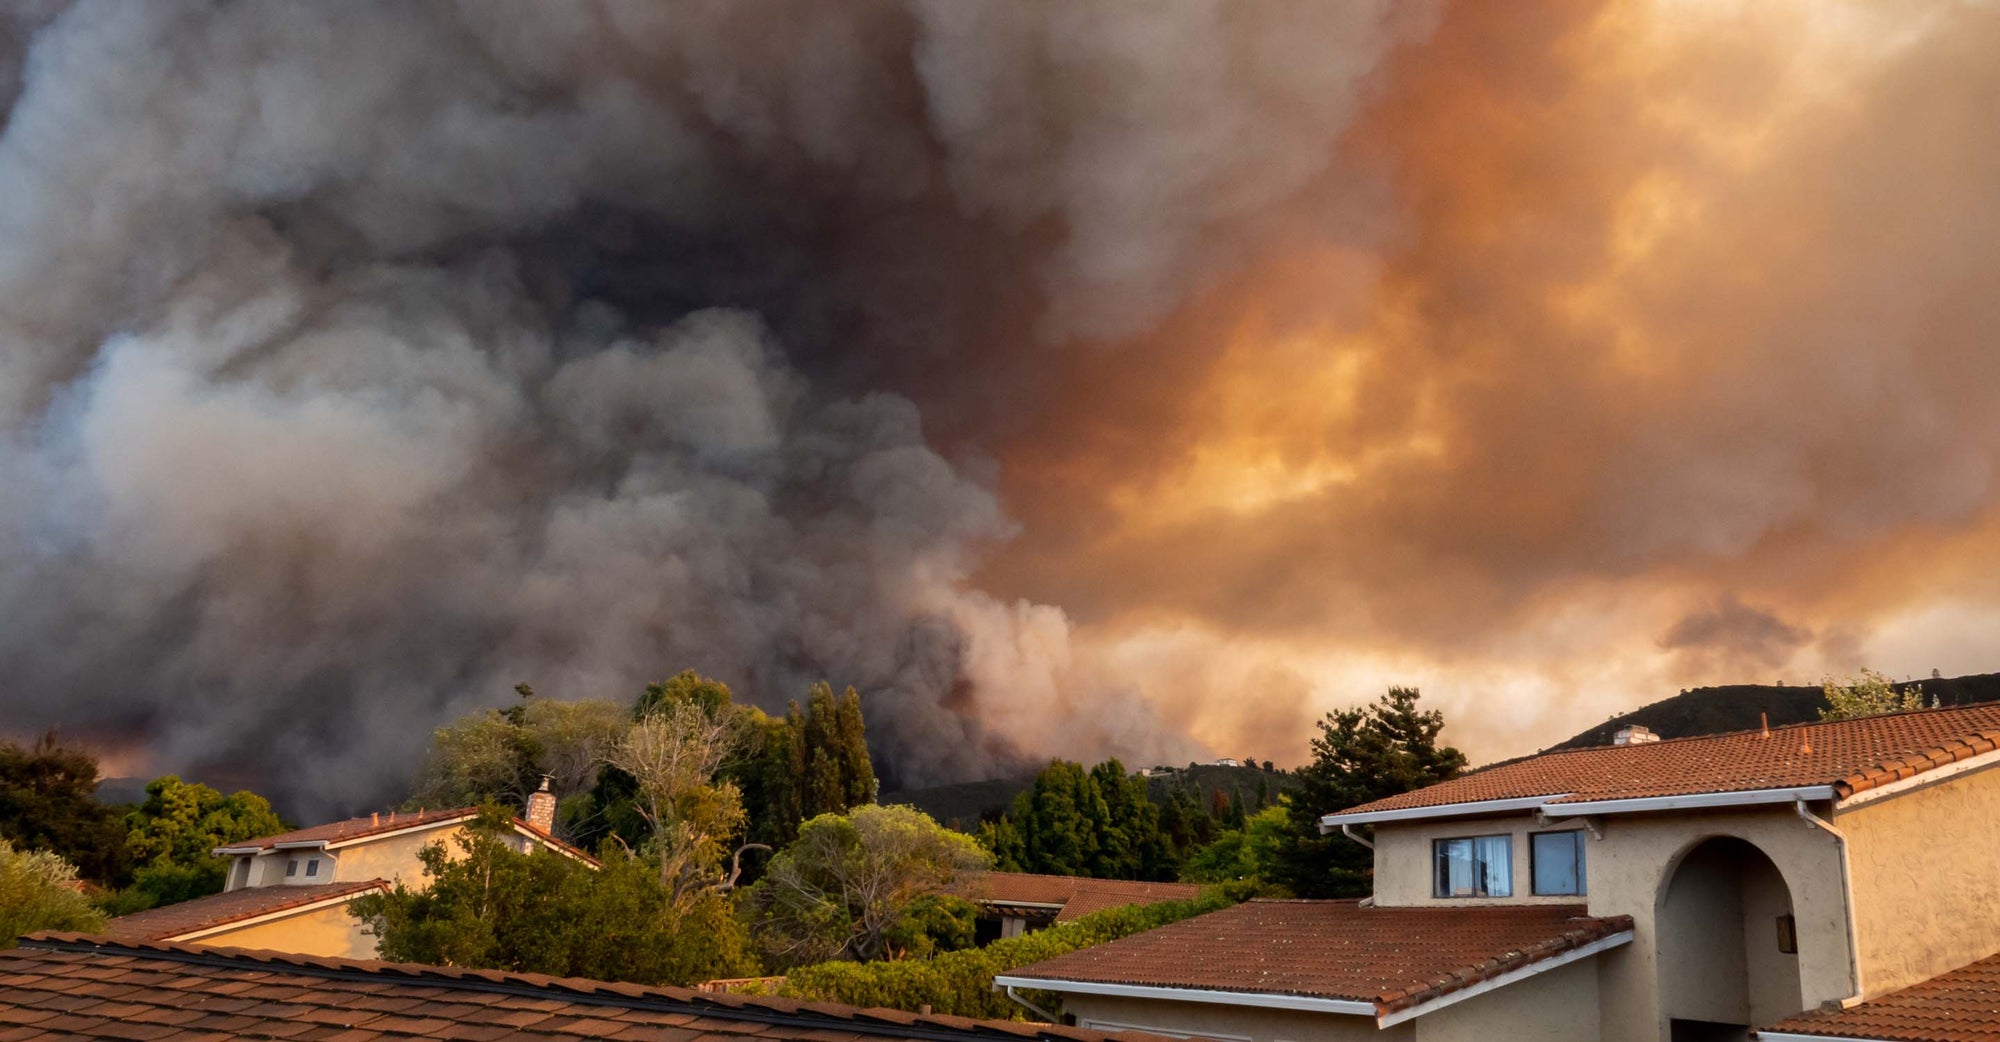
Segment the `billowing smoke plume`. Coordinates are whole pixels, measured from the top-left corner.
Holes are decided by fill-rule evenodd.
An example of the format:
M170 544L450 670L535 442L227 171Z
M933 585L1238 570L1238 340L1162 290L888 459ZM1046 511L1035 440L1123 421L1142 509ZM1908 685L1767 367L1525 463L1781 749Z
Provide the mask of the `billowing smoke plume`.
M1089 354L1071 341L1134 338L1243 269L1264 242L1313 214L1320 234L1361 246L1382 232L1356 208L1380 183L1343 169L1338 146L1392 48L1429 30L1430 12L1399 3L884 3L128 3L16 3L0 34L0 727L21 732L51 724L152 737L155 767L233 770L282 795L346 804L394 792L432 725L528 682L555 697L625 697L659 674L693 666L772 706L819 677L861 688L885 773L904 785L976 777L1047 755L1185 756L1190 743L1072 656L1070 624L1059 608L982 594L970 577L1016 527L996 499L982 437L1032 425L1051 354Z

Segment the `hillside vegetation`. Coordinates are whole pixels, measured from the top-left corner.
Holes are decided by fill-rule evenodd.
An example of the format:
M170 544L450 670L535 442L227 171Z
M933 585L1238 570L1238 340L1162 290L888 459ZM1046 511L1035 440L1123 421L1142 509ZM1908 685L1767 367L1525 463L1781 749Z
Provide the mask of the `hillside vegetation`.
M1821 686L1761 685L1732 685L1692 689L1615 717L1552 747L1568 749L1611 744L1615 731L1634 724L1645 726L1664 739L1747 730L1759 727L1764 715L1772 726L1816 721L1826 704ZM2000 701L2000 674L1979 674L1952 678L1923 678L1897 685L1920 684L1927 700L1934 696L1945 707Z

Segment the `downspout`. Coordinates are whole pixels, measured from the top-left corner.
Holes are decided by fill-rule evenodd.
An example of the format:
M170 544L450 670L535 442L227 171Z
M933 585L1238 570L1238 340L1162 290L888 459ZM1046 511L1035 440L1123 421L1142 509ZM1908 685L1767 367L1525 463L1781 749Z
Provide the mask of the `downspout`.
M1351 840L1371 850L1375 849L1374 843L1370 840L1356 834L1350 824L1342 823L1341 828L1342 834Z
M1834 837L1839 851L1845 909L1847 944L1853 988L1853 995L1838 1000L1842 1008L1849 1008L1862 1002L1864 991L1856 937L1854 893L1849 863L1847 838L1841 831L1812 812L1803 799L1795 800L1795 810L1802 820Z
M1039 1017L1046 1023L1055 1024L1061 1024L1061 1018L1054 1015L1023 997L1017 991L1015 986L1009 985L1004 987L1005 996L1018 1005Z

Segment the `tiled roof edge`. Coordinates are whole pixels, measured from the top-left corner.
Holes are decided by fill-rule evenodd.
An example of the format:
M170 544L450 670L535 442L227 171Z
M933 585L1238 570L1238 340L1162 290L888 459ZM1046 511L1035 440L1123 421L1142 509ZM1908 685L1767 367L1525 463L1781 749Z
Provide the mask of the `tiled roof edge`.
M222 968L265 968L331 979L367 980L561 1000L578 1004L692 1014L699 1016L812 1029L840 1026L870 1034L945 1042L963 1042L967 1039L1099 1039L1103 1034L1047 1024L989 1022L950 1016L913 1014L891 1009L852 1007L701 992L690 989L420 964L363 961L260 950L149 941L122 941L84 933L44 931L21 938L18 947L85 954L111 954Z
M1839 799L1919 775L2000 749L2000 731L1975 731L1969 737L1954 739L1945 746L1933 747L1903 758L1887 761L1865 770L1856 772L1834 783Z
M1559 936L1478 964L1452 970L1428 986L1410 991L1385 994L1377 998L1378 1009L1386 1015L1437 999L1492 978L1524 968L1634 928L1631 915L1591 917Z

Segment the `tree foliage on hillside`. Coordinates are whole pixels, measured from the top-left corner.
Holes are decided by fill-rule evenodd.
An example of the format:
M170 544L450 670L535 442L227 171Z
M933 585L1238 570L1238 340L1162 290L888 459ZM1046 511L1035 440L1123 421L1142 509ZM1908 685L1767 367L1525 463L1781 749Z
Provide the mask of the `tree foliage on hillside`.
M1372 705L1329 713L1318 724L1320 734L1312 740L1313 761L1297 772L1301 786L1288 799L1290 825L1276 853L1273 879L1301 897L1354 897L1369 894L1372 856L1368 849L1340 835L1320 836L1317 823L1322 816L1451 778L1466 766L1466 757L1455 748L1437 743L1445 721L1439 711L1418 709L1420 694L1416 688L1392 687Z
M684 985L707 979L752 974L757 967L729 896L713 888L676 903L660 884L656 864L611 850L600 870L548 850L518 853L505 840L510 812L489 806L479 821L456 837L454 850L435 843L421 853L427 883L419 890L398 883L389 893L367 895L349 904L350 913L367 924L385 959L656 984Z
M0 838L0 947L10 947L18 937L41 930L95 931L103 927L104 917L81 892L76 868L54 852L19 850L6 840Z
M1900 687L1886 675L1864 668L1859 674L1838 680L1830 676L1823 678L1822 689L1827 706L1819 711L1820 719L1826 721L1849 719L1938 707L1935 698L1927 702L1921 685L1913 682Z
M1145 780L1127 774L1121 762L1112 758L1087 770L1077 763L1057 760L1041 771L1004 816L982 825L979 836L1001 870L1124 879L1169 880L1175 878L1179 857L1169 834L1162 832L1162 808L1148 799Z
M128 878L130 865L124 849L127 828L118 809L99 802L94 795L99 776L96 759L83 749L61 744L52 732L30 747L0 741L0 838L23 850L47 850L76 867L82 877L103 885L120 885Z
M1213 841L1190 854L1181 865L1181 879L1186 882L1211 883L1273 879L1276 875L1277 858L1292 828L1291 813L1287 803L1281 802L1267 807L1246 818L1242 827L1224 830Z
M508 707L472 713L436 730L409 804L437 808L497 802L520 808L546 775L559 802L569 804L570 814L558 814L557 833L569 836L575 797L594 786L605 753L629 725L633 715L623 706L604 700L561 701L536 696L531 687L519 685L520 703Z
M764 876L750 893L751 906L759 915L759 937L775 962L788 965L846 957L865 961L893 957L930 944L932 929L920 920L945 913L951 933L969 932L970 923L957 923L963 912L934 900L960 875L986 867L989 857L970 837L948 830L920 812L907 807L863 805L846 814L821 814L802 824L795 840L772 859Z

